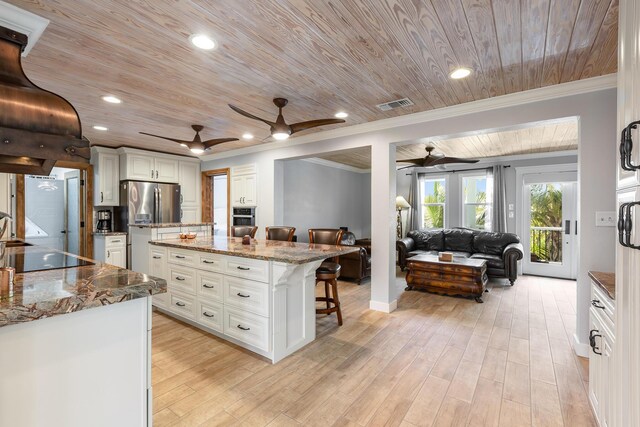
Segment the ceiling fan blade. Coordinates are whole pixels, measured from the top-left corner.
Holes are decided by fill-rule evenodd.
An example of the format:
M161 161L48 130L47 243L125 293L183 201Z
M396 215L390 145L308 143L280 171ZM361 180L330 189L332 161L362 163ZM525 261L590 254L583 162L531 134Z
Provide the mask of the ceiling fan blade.
M413 159L408 159L400 160L396 160L397 163L411 163L418 166L422 166L425 161L425 158L417 158Z
M272 127L275 126L275 123L261 118L252 114L249 113L231 104L228 104L229 107L236 112L248 118L249 118L260 121Z
M326 125L344 123L346 120L338 119L317 119L319 120L314 120L302 122L295 123L290 125L291 133L293 133L305 130L312 128Z
M218 138L214 139L210 139L202 142L204 145L206 150L216 145L227 142L237 141L240 139L236 138Z
M183 140L166 137L152 134L144 132L138 132L141 134L154 137L171 141L184 144L190 143L193 141L185 141Z
M433 166L437 165L446 164L463 163L470 164L476 163L480 160L474 159L465 159L453 157L443 157L441 158L434 158L430 163L429 161L429 166Z

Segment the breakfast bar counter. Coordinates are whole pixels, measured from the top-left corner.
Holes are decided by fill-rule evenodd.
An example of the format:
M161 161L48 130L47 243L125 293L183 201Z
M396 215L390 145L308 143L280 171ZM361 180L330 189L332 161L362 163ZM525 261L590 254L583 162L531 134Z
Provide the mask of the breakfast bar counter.
M169 292L153 298L154 306L164 312L265 357L275 363L315 340L315 272L323 260L357 251L360 247L310 244L252 239L249 245L242 245L242 238L212 237L195 239L150 241L147 273L167 279Z

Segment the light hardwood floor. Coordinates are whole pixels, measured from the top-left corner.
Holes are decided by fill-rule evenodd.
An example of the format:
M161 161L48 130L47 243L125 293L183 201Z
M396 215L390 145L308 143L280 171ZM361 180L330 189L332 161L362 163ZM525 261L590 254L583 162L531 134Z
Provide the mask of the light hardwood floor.
M588 361L574 355L570 345L575 326L575 282L524 276L512 287L492 282L482 305L469 300L413 291L401 293L397 311L389 315L368 310L370 286L340 282L340 293L343 303L344 327L337 327L335 316L321 316L317 320L318 340L274 366L241 349L159 313L153 315L153 361L154 426L207 426L230 425L257 426L440 426L461 425L484 426L595 426L587 399Z

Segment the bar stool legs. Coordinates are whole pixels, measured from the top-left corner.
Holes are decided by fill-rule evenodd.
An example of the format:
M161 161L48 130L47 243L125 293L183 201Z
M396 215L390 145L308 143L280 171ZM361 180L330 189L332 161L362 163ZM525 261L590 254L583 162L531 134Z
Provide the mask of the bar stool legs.
M329 315L335 312L337 315L338 325L342 326L343 322L338 291L338 286L337 279L339 276L339 265L337 265L337 270L334 266L334 271L322 271L319 268L316 273L316 285L320 282L324 282L325 292L325 296L320 297L316 297L316 301L326 303L326 308L316 308L316 314L325 314Z

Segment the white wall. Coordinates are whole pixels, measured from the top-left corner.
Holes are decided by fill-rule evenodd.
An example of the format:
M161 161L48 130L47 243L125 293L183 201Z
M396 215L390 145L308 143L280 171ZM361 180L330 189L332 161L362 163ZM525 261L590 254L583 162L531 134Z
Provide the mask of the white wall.
M296 234L299 242L308 242L308 236L307 229L312 228L337 228L345 226L359 238L370 237L371 221L370 186L370 173L361 173L314 163L304 160L284 161L283 178L283 223L274 225L296 226Z
M444 136L450 137L479 130L496 129L566 117L579 117L580 142L578 151L580 188L579 207L582 219L579 230L581 253L579 266L577 335L582 345L588 340L589 281L587 275L588 270L612 271L614 267L614 251L615 233L611 228L595 227L595 210L610 211L615 210L615 153L618 137L616 133L616 100L615 77L598 78L538 89L421 113L299 137L283 143L264 144L264 149L253 147L210 157L202 164L202 170L256 163L258 170L258 202L257 223L262 234L265 225L282 222L282 175L276 172L276 160L309 157L316 154L367 146L372 146L372 243L373 247L372 268L372 294L371 307L393 310L399 291L395 284L395 144L414 143L421 138Z
M448 169L459 171L488 167L495 165L511 165L503 170L506 186L506 203L514 205L515 218L507 218L507 232L517 233L517 221L519 217L521 208L516 202L516 168L521 167L562 164L577 164L578 158L577 153L573 155L563 155L551 157L538 157L534 155L529 158L511 159L507 158L503 159L497 158L493 161L488 161L477 164L467 165L451 165ZM448 193L449 201L446 212L447 222L447 227L456 227L461 226L461 211L462 195L460 191L463 172L453 173L444 171L434 172L424 169L419 169L418 172L425 172L430 176L448 176L448 183L449 189ZM411 177L411 169L397 170L397 194L404 196L408 201ZM403 229L404 235L409 231L406 225L408 221L406 212L403 212Z

